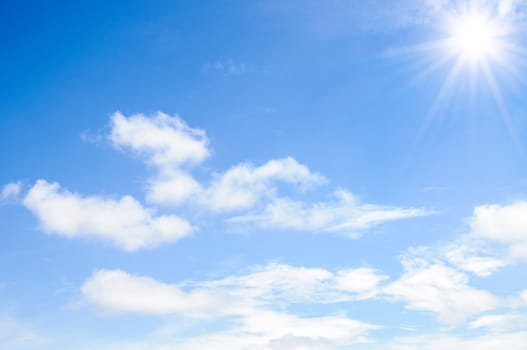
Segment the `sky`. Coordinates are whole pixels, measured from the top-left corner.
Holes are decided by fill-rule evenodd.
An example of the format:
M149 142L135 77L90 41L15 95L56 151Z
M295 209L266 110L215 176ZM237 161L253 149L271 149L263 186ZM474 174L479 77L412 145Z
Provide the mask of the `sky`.
M4 0L0 6L0 349L307 350L363 350L524 349L527 339L527 6L525 0L350 0L60 1Z

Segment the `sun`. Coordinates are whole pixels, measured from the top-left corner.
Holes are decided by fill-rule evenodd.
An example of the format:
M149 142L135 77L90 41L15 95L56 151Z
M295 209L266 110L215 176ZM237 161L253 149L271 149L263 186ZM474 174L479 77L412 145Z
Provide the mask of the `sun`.
M477 110L479 96L490 93L495 101L501 117L515 142L520 144L511 118L509 114L503 88L500 84L505 82L511 86L515 83L527 84L527 64L527 49L523 44L524 31L519 19L512 14L504 14L490 2L471 2L465 6L458 6L446 9L438 15L437 29L438 37L401 51L402 54L414 52L424 57L426 63L418 73L414 81L420 81L438 71L443 77L438 93L425 118L418 139L422 139L433 126L440 122L447 113L448 104L452 102L453 95L457 93L458 101L465 101L471 110Z
M502 35L502 31L497 20L483 13L475 12L470 13L452 18L450 22L450 37L448 41L451 50L452 50L463 58L472 61L476 61L487 60L491 58L495 58L500 55L502 49L500 43L500 38Z

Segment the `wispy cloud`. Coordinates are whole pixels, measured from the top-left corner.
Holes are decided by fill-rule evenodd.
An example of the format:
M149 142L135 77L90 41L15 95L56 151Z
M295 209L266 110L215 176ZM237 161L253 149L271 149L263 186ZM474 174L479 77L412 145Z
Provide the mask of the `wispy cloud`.
M82 291L85 299L103 312L162 314L171 314L196 318L214 318L223 320L223 329L196 336L171 339L167 346L182 349L197 349L210 348L230 350L280 348L300 344L311 348L317 344L324 344L330 349L362 342L370 331L379 328L374 325L350 319L342 313L315 316L299 315L285 311L284 307L300 302L317 303L330 302L329 295L337 293L352 298L374 291L384 277L367 268L351 269L333 273L324 269L300 268L283 265L272 264L245 275L231 276L220 280L197 282L187 282L179 285L163 283L147 277L135 276L119 270L98 270L83 284ZM153 340L150 346L154 346L159 340Z
M364 230L384 222L418 217L432 214L434 211L418 208L404 208L383 206L366 203L362 203L350 193L344 190L337 190L329 201L312 203L292 200L287 198L275 198L267 204L263 210L250 213L228 219L229 223L240 224L251 224L264 229L275 228L286 230L290 230L314 232L342 232L351 237L356 237Z
M171 284L117 270L97 270L82 286L83 299L102 313L132 313L177 316L202 321L221 322L221 329L194 336L177 335L164 340L152 339L149 345L164 344L169 348L188 349L207 348L213 344L219 349L275 349L271 344L283 346L297 344L311 348L323 344L329 349L337 349L370 340L368 333L381 327L347 318L342 310L349 310L349 304L367 300L378 302L402 302L408 309L435 313L443 324L450 326L464 326L472 328L488 327L502 318L483 315L467 323L473 317L505 305L504 301L487 291L470 286L468 275L447 265L406 255L403 259L404 273L395 280L369 266L335 270L301 267L275 263L254 267L244 274L234 275L215 280L187 281ZM292 311L295 305L310 305L320 311L299 315ZM422 341L418 338L395 339L395 342ZM337 306L330 308L320 308L315 305Z
M440 320L447 324L456 325L461 324L471 316L479 314L485 311L496 309L501 305L500 299L486 291L473 288L468 285L469 280L467 275L452 268L439 263L430 263L419 260L405 260L405 272L398 280L392 283L383 290L386 294L404 301L408 309L428 311L438 314Z
M200 70L204 73L215 73L220 74L224 76L228 76L241 75L246 73L249 69L249 64L242 62L236 62L231 59L225 60L217 60L213 62L203 63Z
M20 182L12 182L7 184L5 184L0 193L0 201L7 201L17 199L22 189L22 183Z

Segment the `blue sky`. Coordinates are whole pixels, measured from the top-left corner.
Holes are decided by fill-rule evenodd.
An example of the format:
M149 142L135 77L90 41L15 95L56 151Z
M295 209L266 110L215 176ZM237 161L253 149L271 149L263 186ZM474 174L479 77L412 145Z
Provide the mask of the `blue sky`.
M345 349L398 350L459 348L520 350L527 341L527 263L526 32L527 3L523 0L277 1L112 1L23 1L0 3L0 131L0 347L7 349L105 349L336 350Z

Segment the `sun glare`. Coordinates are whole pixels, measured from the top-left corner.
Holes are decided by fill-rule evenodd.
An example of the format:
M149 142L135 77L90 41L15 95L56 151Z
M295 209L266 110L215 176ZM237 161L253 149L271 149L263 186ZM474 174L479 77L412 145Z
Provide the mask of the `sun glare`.
M459 54L470 60L480 60L499 55L500 51L500 32L498 24L496 21L483 14L476 13L472 13L465 16L461 16L452 20L450 44L453 50Z
M506 15L497 7L491 4L486 6L473 2L470 6L454 8L445 12L439 28L442 34L440 39L416 46L415 50L432 58L418 76L418 80L446 67L443 71L444 78L435 100L424 123L420 138L426 133L433 123L439 122L441 118L436 118L451 99L453 93L459 93L461 98L470 104L471 110L478 105L477 96L481 93L490 92L496 103L501 116L510 132L513 139L517 139L500 83L507 79L509 83L518 82L527 84L527 78L524 74L524 62L527 62L527 51L521 44L521 37L518 33L521 29L519 20L511 15ZM462 84L462 89L455 88L458 83Z

